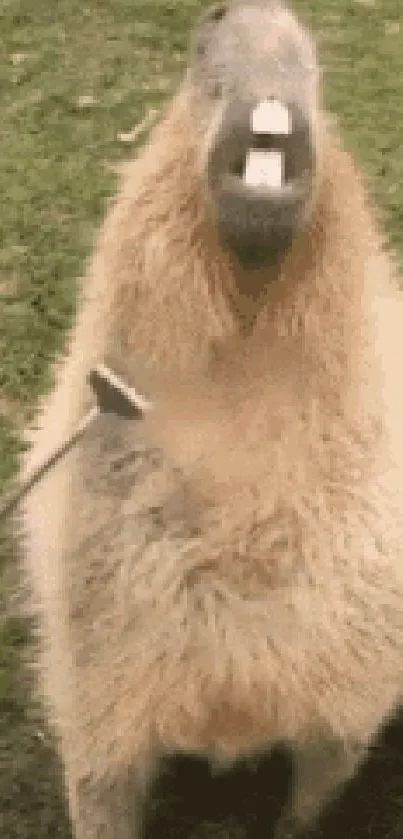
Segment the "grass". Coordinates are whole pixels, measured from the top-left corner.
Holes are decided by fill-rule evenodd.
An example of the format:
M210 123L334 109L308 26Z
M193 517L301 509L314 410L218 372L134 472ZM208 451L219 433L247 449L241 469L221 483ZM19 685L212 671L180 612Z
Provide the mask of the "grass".
M125 138L150 108L158 108L174 88L184 63L188 29L206 2L198 0L69 0L0 0L0 88L2 107L0 130L0 379L0 486L5 487L17 468L21 426L28 419L36 397L51 385L49 362L62 347L66 331L73 319L76 287L115 181L113 165L133 151L134 145ZM368 182L382 213L391 244L403 255L403 176L402 131L403 25L401 21L401 0L295 0L295 7L316 32L326 73L326 104L339 115L347 143L358 155L368 175ZM30 699L19 661L27 643L27 629L14 614L16 547L4 529L0 536L1 575L0 580L0 835L5 839L66 839L70 836L52 744Z

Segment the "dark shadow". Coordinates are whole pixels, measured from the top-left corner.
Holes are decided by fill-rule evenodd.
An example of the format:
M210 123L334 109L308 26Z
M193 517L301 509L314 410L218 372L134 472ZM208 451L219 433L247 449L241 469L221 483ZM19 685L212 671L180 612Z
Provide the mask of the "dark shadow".
M152 798L146 810L145 839L271 839L276 821L288 799L292 781L292 757L284 750L279 748L261 756L253 764L240 760L231 771L213 775L206 760L174 755L165 760L152 790ZM403 839L403 708L379 732L368 758L356 775L345 787L338 798L324 810L316 825L301 832L297 839Z
M199 758L175 755L165 760L151 793L151 801L146 808L144 839L175 839L200 839L204 837L230 837L234 839L249 836L258 839L267 839L289 795L291 787L292 765L291 757L285 749L277 748L252 761L239 760L231 770L213 774L207 761Z
M327 807L319 819L314 829L303 831L297 839L403 839L403 708L400 708L396 715L385 724L373 745L369 758L362 766L356 775L344 788L337 800Z

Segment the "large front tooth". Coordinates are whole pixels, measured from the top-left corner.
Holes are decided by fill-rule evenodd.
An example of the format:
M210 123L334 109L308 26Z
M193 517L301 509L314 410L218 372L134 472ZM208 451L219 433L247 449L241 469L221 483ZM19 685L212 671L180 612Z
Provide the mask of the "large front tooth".
M283 155L282 151L272 150L250 149L247 155L244 176L244 182L250 186L264 186L274 188L281 188L283 181Z
M254 108L251 114L251 129L254 134L264 134L289 135L292 129L291 120L291 114L287 106L276 100L263 100Z

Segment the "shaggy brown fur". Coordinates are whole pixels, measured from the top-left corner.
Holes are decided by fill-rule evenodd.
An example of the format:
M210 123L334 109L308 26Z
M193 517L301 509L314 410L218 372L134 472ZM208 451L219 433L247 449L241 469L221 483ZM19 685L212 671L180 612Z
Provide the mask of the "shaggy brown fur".
M28 470L71 432L93 399L85 378L93 365L102 360L155 400L155 410L145 421L131 422L110 415L99 418L82 442L33 489L26 503L27 567L40 617L42 689L59 738L76 839L130 839L139 828L139 802L160 754L172 749L205 754L213 761L228 761L285 740L294 744L299 771L293 805L296 816L307 817L353 768L382 719L392 710L401 690L403 539L403 454L401 373L403 306L358 174L316 106L317 72L310 38L282 4L254 0L237 4L223 21L209 21L202 31L213 45L217 25L221 60L214 72L223 76L232 59L262 55L269 91L299 105L309 120L315 151L311 194L291 245L270 267L247 269L221 242L214 209L214 194L204 178L208 155L220 133L220 115L229 89L222 85L219 106L201 71L213 59L199 48L180 89L140 157L126 168L117 200L111 205L84 286L84 294L68 357L58 373L55 391L48 399L25 466ZM243 84L236 78L231 95Z

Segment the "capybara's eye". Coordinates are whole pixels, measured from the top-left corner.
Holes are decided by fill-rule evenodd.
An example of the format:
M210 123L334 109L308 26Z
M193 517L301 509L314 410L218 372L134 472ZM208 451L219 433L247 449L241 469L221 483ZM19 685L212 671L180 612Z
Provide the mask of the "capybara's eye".
M206 51L206 40L208 43L208 37L207 33L211 31L212 25L220 22L225 16L227 14L228 8L227 4L221 3L213 7L205 13L200 22L201 31L205 35L199 41L196 48L199 55L204 55Z
M218 22L223 19L226 14L228 10L228 5L224 3L216 6L208 13L207 17L214 22Z

